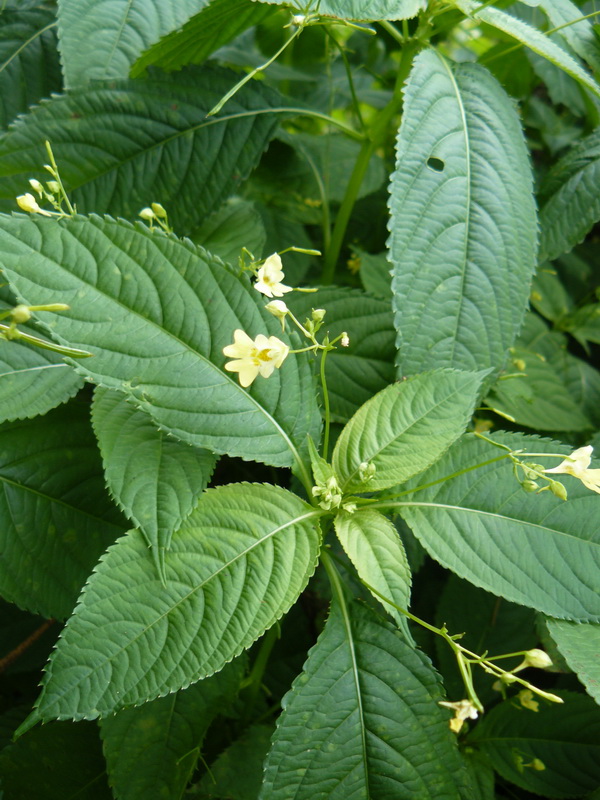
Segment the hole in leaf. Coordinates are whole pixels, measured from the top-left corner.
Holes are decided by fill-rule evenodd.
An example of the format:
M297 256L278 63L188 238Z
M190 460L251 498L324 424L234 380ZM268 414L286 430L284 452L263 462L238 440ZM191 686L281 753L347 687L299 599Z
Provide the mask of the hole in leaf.
M428 168L429 168L433 171L440 173L444 171L445 167L445 163L443 160L436 157L429 157L426 163Z

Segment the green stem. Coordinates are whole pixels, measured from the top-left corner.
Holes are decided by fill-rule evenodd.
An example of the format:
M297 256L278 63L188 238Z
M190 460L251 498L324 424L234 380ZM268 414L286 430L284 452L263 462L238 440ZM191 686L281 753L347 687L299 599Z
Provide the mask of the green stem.
M256 75L269 67L287 48L298 36L303 31L303 26L299 26L291 36L273 56L264 63L253 69L248 74L226 93L216 105L208 112L207 116L210 117L218 113L229 100L248 82Z
M83 358L92 356L93 354L79 349L58 345L53 343L25 333L18 329L12 329L8 326L0 324L0 337L10 341L13 340L20 340L36 346L56 353L74 358Z
M279 625L277 623L267 631L261 643L260 648L252 667L250 674L245 682L247 689L245 699L244 723L250 720L262 683L263 678L268 662L270 656L275 643L279 637Z
M47 139L45 142L45 147L49 157L54 172L54 176L60 188L60 192L65 202L69 212L73 216L75 215L75 211L68 197L64 188L56 162L53 153L50 143Z
M390 123L401 107L403 102L402 89L411 67L414 55L419 46L415 41L404 45L397 75L393 96L389 103L377 116L368 133L369 138L364 141L358 156L336 219L331 239L330 245L325 254L322 284L327 286L333 282L337 263L350 218L369 163L375 151L384 142L388 132Z
M330 403L325 371L325 362L328 350L324 349L321 354L320 375L322 389L325 414L325 418L322 453L323 457L326 461L328 460L330 425Z

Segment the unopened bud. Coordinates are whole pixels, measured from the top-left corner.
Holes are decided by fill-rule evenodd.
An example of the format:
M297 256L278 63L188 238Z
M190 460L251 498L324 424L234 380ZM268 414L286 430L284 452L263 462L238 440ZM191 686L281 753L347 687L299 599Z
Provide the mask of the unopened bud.
M313 309L311 315L312 321L318 323L322 322L324 318L326 313L325 309Z
M282 325L282 330L286 329L285 328L285 317L290 312L284 301L278 300L274 300L265 305L265 309L270 313L281 321Z
M543 771L546 769L545 765L540 759L536 758L531 761L529 765L529 766L533 768L534 770L539 771Z
M17 197L16 201L19 207L24 211L31 213L37 213L40 211L40 207L35 199L32 194L28 193Z
M53 180L54 181L48 181L46 185L50 192L54 194L59 194L60 192L60 186L58 182Z
M154 211L149 207L145 207L139 212L138 216L144 220L148 221L152 220L156 218Z
M341 346L344 347L348 347L350 343L349 335L345 332L343 332L340 342Z
M370 462L361 462L358 469L359 477L362 482L366 482L372 479L376 472L376 468L374 464Z
M292 23L295 25L299 26L303 25L303 24L305 20L305 15L299 14L297 15L293 15L292 18Z
M21 304L12 309L11 316L14 322L18 324L21 323L26 323L31 317L31 312L28 306Z
M524 656L524 661L522 667L528 666L529 667L533 667L541 669L545 669L553 665L552 659L550 657L546 652L540 649L535 648L526 652Z
M163 206L159 203L151 203L151 208L157 218L163 219L167 218L167 213Z
M32 189L37 192L40 196L40 198L43 194L43 187L39 180L33 179L29 179L29 183Z
M521 486L523 490L529 493L537 491L540 487L535 481L531 480L525 480L521 482Z
M567 501L567 491L564 485L557 481L550 481L549 488L553 495L557 497L562 500Z
M526 362L522 359L514 359L513 362L515 368L521 372L524 372L526 368Z

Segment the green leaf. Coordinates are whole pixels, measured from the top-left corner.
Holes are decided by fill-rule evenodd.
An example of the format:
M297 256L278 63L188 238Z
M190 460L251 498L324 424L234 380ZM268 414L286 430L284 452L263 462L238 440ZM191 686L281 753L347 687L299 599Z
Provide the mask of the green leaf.
M600 704L600 667L598 663L598 654L600 650L600 625L594 624L581 624L562 620L548 619L547 624L548 630L560 653L565 659L571 669L575 672L591 696Z
M257 82L245 87L230 101L222 118L206 118L207 112L237 80L235 72L214 68L191 68L176 75L157 75L148 80L113 82L80 90L42 102L0 139L0 211L16 210L15 197L28 189L27 179L34 177L44 181L48 176L41 166L48 161L44 141L50 140L67 191L80 212L108 213L133 218L152 201L158 201L169 211L169 220L179 234L188 234L229 195L233 193L257 163L277 124L275 115L267 112L280 102L278 94Z
M202 224L190 237L193 242L202 246L211 253L220 257L223 261L236 267L243 247L249 250L255 257L259 258L263 255L266 239L266 235L260 214L256 210L253 203L234 198L227 201L213 214L205 220Z
M478 748L490 759L494 767L503 777L525 789L548 798L564 798L579 797L597 788L600 784L600 710L590 697L567 692L560 692L565 704L558 704L541 701L538 713L525 709L510 699L486 712L467 742ZM542 761L543 768L530 766L535 759Z
M61 90L62 84L59 60L56 43L56 19L53 11L43 8L17 10L2 8L0 30L0 128L4 128L31 105L50 94Z
M167 71L175 70L189 64L199 64L205 61L211 54L249 28L263 21L276 11L253 0L216 0L200 2L196 0L196 7L203 7L201 11L186 22L180 30L175 30L162 38L140 56L131 68L131 77L139 77L149 65L156 65Z
M321 0L314 9L309 7L310 12L316 10L320 16L333 16L341 19L373 21L380 20L394 20L405 19L414 17L425 8L425 4L420 0ZM307 8L306 0L293 0L288 4L300 12L305 13ZM260 0L260 2L279 3L279 0Z
M138 707L124 709L102 721L101 731L109 778L116 800L147 800L160 797L179 800L194 770L206 732L213 719L236 693L243 673L243 663L239 660L228 665L219 673L187 688Z
M439 600L436 612L436 625L446 627L450 635L461 634L460 644L474 652L494 656L534 648L539 642L534 626L536 613L532 610L506 601L480 589L454 575L450 575ZM455 654L441 637L436 637L436 663L443 676L445 689L450 697L462 697L465 691L464 683L459 671ZM476 691L483 704L494 703L498 700L498 692L491 687L497 678L473 666L473 680ZM505 669L512 669L522 662L522 656L497 662Z
M71 398L83 385L83 378L79 375L54 352L17 341L0 340L0 422L28 418L43 414ZM19 325L20 330L38 337L40 332L28 325ZM1 311L13 306L0 302Z
M159 40L162 36L179 27L204 6L207 0L58 0L58 20L61 51L66 87L70 89L86 84L93 80L117 80L127 77L130 65L134 62L141 52Z
M571 314L565 319L561 321L561 328L568 332L584 346L587 342L600 343L600 303L591 303L583 306Z
M244 734L219 756L199 783L199 788L206 793L202 798L227 798L227 800L253 800L258 797L263 779L263 762L268 752L273 731L271 726L255 724L251 726Z
M23 800L27 798L43 798L47 800L65 800L70 797L79 800L112 800L112 794L108 785L104 760L97 725L85 722L78 723L59 722L39 727L2 751L0 755L0 772L2 779L3 797L7 800Z
M425 656L408 645L394 628L367 608L353 604L342 609L335 602L324 631L311 651L303 673L283 701L284 707L266 764L262 798L273 800L313 800L317 798L356 800L368 797L401 800L429 797L441 800L461 797L459 786L467 777L448 726L447 715L437 704L442 698L438 677Z
M283 488L257 484L234 484L207 491L195 510L174 536L165 560L167 584L163 587L147 554L147 545L139 532L133 531L110 548L90 579L50 661L36 715L44 720L55 718L93 718L173 692L219 670L272 626L292 606L314 571L320 548L319 512Z
M546 14L553 28L560 28L560 34L567 42L570 47L596 71L600 70L600 41L595 34L589 19L580 19L585 13L574 3L569 0L541 0L540 6Z
M600 561L600 535L597 524L597 497L574 478L560 475L570 497L566 503L547 492L536 496L522 491L514 477L510 463L497 449L472 435L465 435L438 463L412 484L427 487L397 501L384 503L386 509L400 512L431 556L455 573L487 591L516 603L535 608L555 617L594 621L600 620L600 599L597 590ZM495 440L513 449L539 453L569 453L570 449L549 440L513 434L496 434ZM534 458L535 463L544 463L548 467L556 465L556 459Z
M595 95L600 96L600 87L594 79L561 47L554 41L537 29L517 18L499 9L492 7L481 8L475 0L455 0L455 4L465 15L488 24L508 34L532 50L558 66L584 86L591 90Z
M223 371L223 346L232 343L234 329L243 328L250 336L268 332L284 337L276 320L262 309L260 297L245 278L234 275L221 263L189 243L149 231L145 226L95 217L57 221L17 216L1 220L0 251L6 274L29 304L66 302L71 309L58 315L40 312L39 316L61 341L80 342L94 356L76 367L97 383L126 392L162 428L193 445L282 466L301 464L300 448L304 448L307 433L318 439L320 422L307 355L291 356L267 381L260 376L248 390L241 387L235 375Z
M168 436L156 428L149 416L131 405L120 392L98 388L95 393L92 414L93 425L103 459L107 486L119 506L142 532L153 553L154 560L162 574L164 566L164 555L170 544L172 534L193 509L209 481L215 464L215 456L207 450L200 450Z
M377 298L373 298L358 290L324 287L316 295L296 293L286 296L287 304L301 321L310 317L312 308L321 307L327 310L324 325L332 340L344 331L349 334L350 344L347 348L339 347L327 355L325 368L332 418L337 421L346 421L371 397L394 380L395 337L389 303Z
M359 273L361 281L365 289L375 295L385 299L392 298L390 270L390 264L387 258L387 253L371 254L364 251L357 247L353 247L353 252L360 262Z
M350 514L343 511L334 517L335 531L346 553L352 562L360 578L379 593L373 595L398 624L404 625L407 618L381 597L388 598L396 605L408 610L410 603L411 572L402 542L394 525L379 512L366 509Z
M351 493L384 489L402 483L434 463L463 432L472 413L483 376L482 373L471 373L440 369L421 374L389 386L363 405L342 431L334 449L332 463L342 491ZM366 479L362 476L368 463L375 468L374 474Z
M537 353L515 346L511 351L510 374L498 380L485 400L485 404L498 413L521 425L540 431L581 431L593 428L593 424L573 397L555 368Z
M89 421L89 411L85 404L74 401L41 417L19 422L5 423L0 429L0 548L2 555L0 566L0 591L3 597L23 608L47 617L63 618L69 615L82 586L101 553L124 529L121 516L110 502L105 490L101 462Z
M541 234L539 260L551 260L569 251L578 243L582 241L592 226L600 217L600 199L596 190L600 179L600 127L589 136L579 141L547 174L540 189L540 216Z
M398 136L396 169L390 184L390 256L399 351L398 364L401 375L408 375L440 365L472 370L500 366L516 336L525 313L536 252L536 219L529 159L516 110L501 86L483 67L464 63L452 70L448 62L431 49L417 56L406 88L403 118Z

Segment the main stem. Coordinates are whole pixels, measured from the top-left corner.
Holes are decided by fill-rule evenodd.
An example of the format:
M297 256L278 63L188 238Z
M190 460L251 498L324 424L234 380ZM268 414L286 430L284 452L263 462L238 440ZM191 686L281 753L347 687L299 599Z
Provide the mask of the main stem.
M322 277L322 285L330 285L333 281L337 263L350 218L367 168L372 157L377 148L385 141L390 123L401 107L403 102L402 89L411 67L414 55L419 46L417 42L410 42L403 48L392 99L384 109L378 115L367 133L367 139L363 142L341 204L333 231L330 244L325 253L324 266Z

